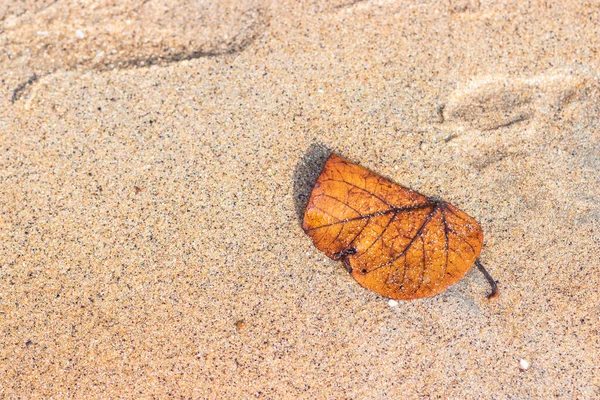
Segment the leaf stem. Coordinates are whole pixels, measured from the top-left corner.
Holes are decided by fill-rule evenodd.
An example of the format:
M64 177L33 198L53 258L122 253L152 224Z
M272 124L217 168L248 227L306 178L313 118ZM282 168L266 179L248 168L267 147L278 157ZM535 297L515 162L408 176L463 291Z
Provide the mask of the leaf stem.
M490 295L488 295L488 299L491 299L495 298L499 296L499 291L497 286L497 282L494 279L483 266L478 259L475 262L478 268L483 274L490 284L491 286L492 291Z

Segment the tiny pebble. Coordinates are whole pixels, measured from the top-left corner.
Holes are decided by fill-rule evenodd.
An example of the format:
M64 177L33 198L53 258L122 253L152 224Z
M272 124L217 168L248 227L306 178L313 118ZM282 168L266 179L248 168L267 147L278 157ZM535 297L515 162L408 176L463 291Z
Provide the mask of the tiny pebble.
M80 39L84 39L85 37L85 36L84 32L80 30L76 30L76 37Z
M243 330L247 325L245 321L243 320L239 320L235 322L235 325L238 330L239 331Z
M398 306L399 303L395 300L391 299L388 302L388 303L390 307L394 307Z
M520 369L523 371L527 370L529 368L530 364L527 360L523 359L521 359L519 365L520 363Z

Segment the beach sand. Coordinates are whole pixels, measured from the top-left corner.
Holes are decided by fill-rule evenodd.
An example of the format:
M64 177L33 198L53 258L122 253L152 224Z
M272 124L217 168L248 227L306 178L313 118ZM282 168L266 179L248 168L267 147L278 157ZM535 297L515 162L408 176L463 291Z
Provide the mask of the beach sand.
M189 5L184 1L92 1L85 7L74 1L8 1L0 7L0 282L0 398L498 398L600 398L600 303L600 184L600 7L587 1L548 5L543 2L500 4L484 1L406 2L380 1L212 1ZM328 153L334 152L423 194L451 202L482 223L485 239L481 260L499 283L500 297L488 302L486 279L474 267L463 280L437 296L395 304L357 284L343 267L317 250L299 226L304 205Z

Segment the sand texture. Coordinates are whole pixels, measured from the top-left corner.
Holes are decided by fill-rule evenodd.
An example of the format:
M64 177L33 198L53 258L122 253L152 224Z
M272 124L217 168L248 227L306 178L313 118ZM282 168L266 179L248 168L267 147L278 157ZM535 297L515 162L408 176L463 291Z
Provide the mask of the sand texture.
M391 398L600 399L600 7L596 2L392 1L277 1L91 0L5 0L0 11L0 398L386 399ZM301 216L315 179L331 151L425 195L450 202L480 221L485 237L481 260L499 282L500 299L487 301L488 283L475 268L441 295L396 304L359 286L341 265L317 250L301 228Z

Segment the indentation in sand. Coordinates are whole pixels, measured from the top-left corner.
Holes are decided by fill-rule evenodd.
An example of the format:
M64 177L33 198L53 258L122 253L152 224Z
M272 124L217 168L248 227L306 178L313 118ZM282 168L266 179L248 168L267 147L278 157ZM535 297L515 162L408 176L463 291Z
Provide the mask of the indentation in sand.
M161 65L185 60L234 54L247 48L260 34L267 24L265 12L255 2L226 0L196 3L183 0L140 0L133 8L130 2L101 1L89 6L72 0L64 1L47 1L38 7L22 8L14 6L0 10L0 45L4 50L0 58L7 58L19 75L17 87L34 75L43 76L57 71L76 70L100 70L142 67L157 64ZM25 86L11 96L13 101L18 100L26 91Z
M483 77L475 80L466 88L456 90L450 97L439 113L441 121L445 123L454 123L465 129L473 129L483 131L492 131L519 125L529 125L538 113L551 114L559 112L570 103L578 98L580 93L587 87L585 78L569 72L553 72L527 78L514 78L502 76Z

